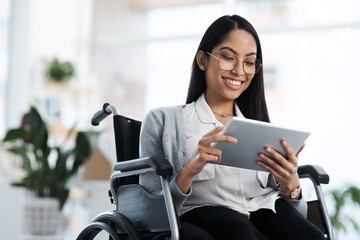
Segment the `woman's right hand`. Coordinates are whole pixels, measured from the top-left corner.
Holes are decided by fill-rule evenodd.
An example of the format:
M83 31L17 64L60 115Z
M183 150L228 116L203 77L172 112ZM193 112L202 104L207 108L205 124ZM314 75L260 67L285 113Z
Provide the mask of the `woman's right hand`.
M216 127L216 128L205 135L200 139L196 148L192 156L185 165L178 175L177 174L176 182L178 186L183 193L187 193L189 190L194 178L196 174L200 173L208 162L217 163L221 161L221 150L214 147L214 143L221 142L236 143L237 139L233 137L225 135L220 134L224 127Z

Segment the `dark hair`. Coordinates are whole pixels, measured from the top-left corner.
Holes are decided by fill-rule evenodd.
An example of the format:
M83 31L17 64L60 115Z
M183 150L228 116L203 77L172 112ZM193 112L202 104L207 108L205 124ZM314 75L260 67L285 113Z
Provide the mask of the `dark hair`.
M200 50L211 52L213 48L222 42L228 35L231 31L237 28L243 29L252 34L256 42L257 48L257 58L262 64L262 52L259 39L255 29L247 20L237 15L230 16L226 15L217 19L216 21L212 23L205 33L199 45L197 52ZM263 67L254 76L251 83L247 89L235 100L242 113L246 118L269 122L269 118L265 99L263 73ZM206 90L205 72L200 69L197 63L196 54L192 66L192 72L186 103L190 103L198 99Z

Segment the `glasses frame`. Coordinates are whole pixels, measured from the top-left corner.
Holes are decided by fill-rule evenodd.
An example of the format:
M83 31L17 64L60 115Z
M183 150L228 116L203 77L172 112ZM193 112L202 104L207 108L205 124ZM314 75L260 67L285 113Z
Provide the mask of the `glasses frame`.
M224 71L230 71L234 70L237 65L239 62L235 57L235 60L236 61L232 69L228 70L221 68L220 64L221 56L219 57L217 57L209 52L205 51L203 51L207 54L213 57L218 60L218 65L219 69L223 70ZM260 68L261 70L262 65L260 61L261 60L255 59L255 61L257 61L259 65L259 67L255 73L249 73L245 71L244 65L244 61L242 61L242 67L244 72L248 74L254 74L254 75L259 72Z

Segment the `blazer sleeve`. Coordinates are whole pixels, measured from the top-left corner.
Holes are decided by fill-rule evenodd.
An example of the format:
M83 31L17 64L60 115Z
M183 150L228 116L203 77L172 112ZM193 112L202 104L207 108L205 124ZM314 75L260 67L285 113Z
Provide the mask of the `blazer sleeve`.
M292 206L301 214L306 218L307 216L307 203L304 197L302 195L302 198L298 200L294 200L286 199L286 201L288 201L291 206Z
M168 137L166 143L167 149L165 150L163 141L164 137L164 131L167 131L167 138L169 134L168 130L164 130L166 116L164 115L167 113L162 110L152 110L148 113L147 113L142 124L140 135L140 157L153 156L161 156L167 158L173 167L179 164L174 164L174 161L181 161L178 159L173 159L173 154L167 153L169 146ZM140 176L139 183L148 191L153 194L161 194L162 189L161 184L160 178L155 173L151 172L150 173L142 174ZM176 176L179 169L174 168L175 174L171 179L170 184L170 188L172 195L175 209L178 213L187 197L189 196L191 191L187 194L183 194L177 186L175 182ZM177 129L174 125L172 129ZM170 134L176 136L175 132L174 134ZM176 146L173 146L174 149Z

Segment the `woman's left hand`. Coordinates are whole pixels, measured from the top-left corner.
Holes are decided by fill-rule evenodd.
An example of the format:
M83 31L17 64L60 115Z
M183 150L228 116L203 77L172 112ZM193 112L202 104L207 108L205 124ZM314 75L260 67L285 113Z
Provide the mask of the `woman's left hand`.
M261 160L257 161L258 164L270 172L275 178L279 182L281 191L285 193L290 193L296 189L300 186L300 182L299 177L297 172L298 168L298 157L300 153L304 148L305 144L301 147L297 153L295 154L291 148L284 139L281 143L287 155L287 159L283 156L270 147L266 146L265 151L273 157L270 157L261 152L259 155Z

